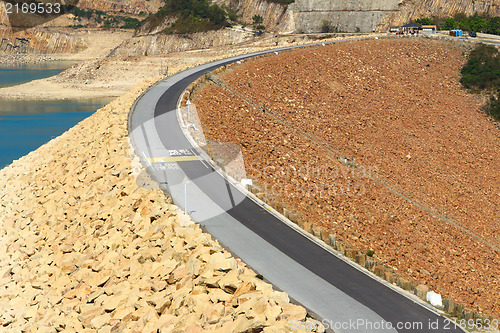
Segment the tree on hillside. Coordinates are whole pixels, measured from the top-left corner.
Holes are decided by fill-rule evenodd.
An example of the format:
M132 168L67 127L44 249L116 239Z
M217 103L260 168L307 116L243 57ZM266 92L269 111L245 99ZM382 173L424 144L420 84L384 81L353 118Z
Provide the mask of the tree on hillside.
M497 93L497 96L493 95L490 100L490 104L487 110L488 112L494 119L499 120L500 120L500 93Z
M496 16L498 17L494 17L489 20L485 30L485 32L491 34L500 35L500 17Z
M415 23L419 25L433 25L434 23L434 21L430 18L426 17L424 18L420 18L415 20Z
M173 17L177 17L177 22L165 30L166 33L190 33L218 29L230 25L227 21L227 13L217 5L212 3L208 0L166 0L164 6L160 8L158 12L148 17L142 24L149 24L150 30L155 27L161 24L167 16Z
M470 31L482 31L486 30L487 26L487 22L485 18L476 13L468 19L468 26Z
M467 63L461 70L462 75L461 82L467 89L477 89L481 90L485 89L492 90L490 89L496 90L500 89L500 58L499 53L496 47L490 45L480 44L469 54Z
M454 18L451 17L446 19L442 27L443 30L450 30L457 29L459 24L458 23Z
M467 62L461 71L462 77L460 81L464 87L465 87L479 93L482 92L490 95L490 101L486 108L487 112L496 119L500 121L500 54L497 48L490 45L480 44L469 54Z
M263 23L263 17L259 15L255 15L252 17L253 23L253 25L258 25Z

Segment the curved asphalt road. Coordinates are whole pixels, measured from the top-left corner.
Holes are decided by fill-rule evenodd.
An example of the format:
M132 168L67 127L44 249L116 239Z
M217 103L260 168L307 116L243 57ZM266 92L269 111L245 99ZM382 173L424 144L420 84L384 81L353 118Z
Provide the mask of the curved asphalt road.
M199 223L225 246L279 288L321 317L327 327L340 332L463 332L448 321L429 310L421 304L402 295L333 255L281 221L249 199L212 168L196 151L183 134L176 114L177 102L189 84L205 73L223 65L270 51L232 58L193 68L166 79L150 89L137 101L130 118L130 130L132 143L157 182L171 194L176 204L188 210L192 218Z

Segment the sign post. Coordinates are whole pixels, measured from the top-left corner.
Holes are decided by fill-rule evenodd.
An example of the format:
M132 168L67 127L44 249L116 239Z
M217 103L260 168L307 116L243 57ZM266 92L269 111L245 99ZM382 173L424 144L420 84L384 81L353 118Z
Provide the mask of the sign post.
M188 100L186 104L187 106L187 116L188 122L191 122L190 111L190 107L191 103L189 99Z

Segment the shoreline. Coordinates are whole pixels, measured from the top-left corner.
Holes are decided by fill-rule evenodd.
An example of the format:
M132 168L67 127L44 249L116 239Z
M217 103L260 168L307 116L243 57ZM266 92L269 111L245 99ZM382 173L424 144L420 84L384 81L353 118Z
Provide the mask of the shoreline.
M40 54L0 54L0 64L13 64L17 65L28 64L36 64L53 61L61 61L65 59L61 58L57 58L52 55Z
M85 84L77 85L68 85L61 82L53 82L53 77L43 79L35 80L25 83L19 85L0 88L0 100L22 100L43 101L56 100L60 101L69 100L111 98L117 98L127 91L126 89L111 89L105 86L86 87Z

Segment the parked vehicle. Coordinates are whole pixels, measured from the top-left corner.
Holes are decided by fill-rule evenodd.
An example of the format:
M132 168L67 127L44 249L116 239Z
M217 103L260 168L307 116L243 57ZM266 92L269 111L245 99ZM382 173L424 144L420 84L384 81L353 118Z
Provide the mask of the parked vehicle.
M474 31L470 31L469 34L470 37L477 37L477 33Z

